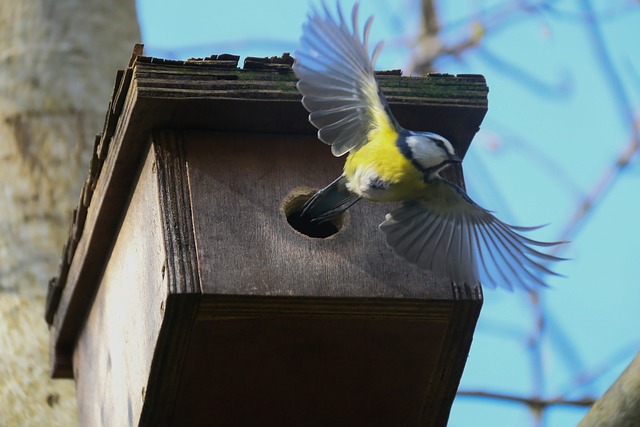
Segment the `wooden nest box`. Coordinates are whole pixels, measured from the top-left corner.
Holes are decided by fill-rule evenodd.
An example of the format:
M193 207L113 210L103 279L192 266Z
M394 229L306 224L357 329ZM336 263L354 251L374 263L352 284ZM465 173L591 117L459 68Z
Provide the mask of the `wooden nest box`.
M300 196L327 184L340 174L344 158L333 158L329 147L318 141L297 93L289 55L263 60L248 57L242 70L237 68L237 57L222 55L201 60L173 61L144 57L139 46L128 68L119 73L102 135L98 135L88 177L76 210L58 278L50 283L46 317L50 325L52 376L76 379L80 424L87 426L438 426L446 424L469 349L482 301L482 292L437 279L395 256L376 227L394 206L361 202L352 207L329 237L310 237L294 229L286 219L300 204ZM378 80L399 122L408 129L436 131L448 138L463 155L487 111L487 88L482 75L433 75L417 78L382 72ZM455 169L448 177L462 184L461 169Z

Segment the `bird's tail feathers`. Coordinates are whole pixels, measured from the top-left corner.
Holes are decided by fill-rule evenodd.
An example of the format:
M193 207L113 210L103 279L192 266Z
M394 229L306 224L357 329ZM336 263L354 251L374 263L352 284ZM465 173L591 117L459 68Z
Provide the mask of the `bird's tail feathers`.
M346 185L346 178L341 176L327 186L316 193L304 204L301 216L307 218L311 221L320 223L331 220L343 213L350 207L358 201L361 197L349 191Z

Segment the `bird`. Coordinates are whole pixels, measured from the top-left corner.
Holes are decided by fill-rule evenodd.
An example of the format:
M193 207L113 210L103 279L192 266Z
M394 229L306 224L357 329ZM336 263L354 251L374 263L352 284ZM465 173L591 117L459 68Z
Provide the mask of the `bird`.
M345 18L338 2L335 14L323 2L320 8L312 7L303 26L299 48L295 51L293 68L303 105L309 113L308 119L318 130L318 139L331 146L332 155L339 157L347 154L342 174L307 200L301 208L300 217L312 223L322 223L333 220L362 199L374 202L399 202L400 206L387 215L379 227L388 246L401 258L440 277L474 288L481 283L492 288L521 289L534 291L547 286L542 276L559 275L548 267L551 262L564 260L543 250L566 242L544 242L531 239L522 234L540 227L520 227L507 224L474 202L461 187L443 178L440 173L450 165L462 163L450 141L437 133L412 131L402 127L395 118L377 82L374 70L375 63L384 43L377 43L370 54L368 45L373 16L367 18L361 37L358 22L359 2L353 5L350 22Z

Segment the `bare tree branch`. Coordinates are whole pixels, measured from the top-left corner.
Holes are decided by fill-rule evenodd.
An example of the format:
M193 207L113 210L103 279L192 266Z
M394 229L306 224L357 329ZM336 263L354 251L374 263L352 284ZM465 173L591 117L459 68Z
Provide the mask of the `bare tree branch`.
M570 406L587 407L592 405L595 400L591 398L573 399L566 399L560 398L546 399L534 397L530 397L518 396L510 394L482 391L462 390L457 392L457 396L493 399L524 404L531 408L545 408L551 406Z

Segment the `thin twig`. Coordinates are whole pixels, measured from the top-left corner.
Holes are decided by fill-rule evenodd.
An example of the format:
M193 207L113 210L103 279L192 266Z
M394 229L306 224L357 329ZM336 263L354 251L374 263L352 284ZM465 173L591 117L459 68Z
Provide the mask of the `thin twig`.
M529 339L529 344L531 359L530 361L531 365L532 380L534 385L533 390L534 396L542 396L545 391L543 351L542 348L542 339L545 328L545 322L544 307L541 299L541 295L535 291L529 292L534 318L533 327L534 329ZM543 417L543 412L546 407L539 405L530 405L536 425L541 425Z
M524 404L532 408L544 409L550 406L568 406L589 407L595 402L594 398L587 397L579 399L572 399L556 398L548 399L533 397L529 397L519 396L511 394L491 392L467 390L458 391L457 396L464 397L470 397L494 399Z

